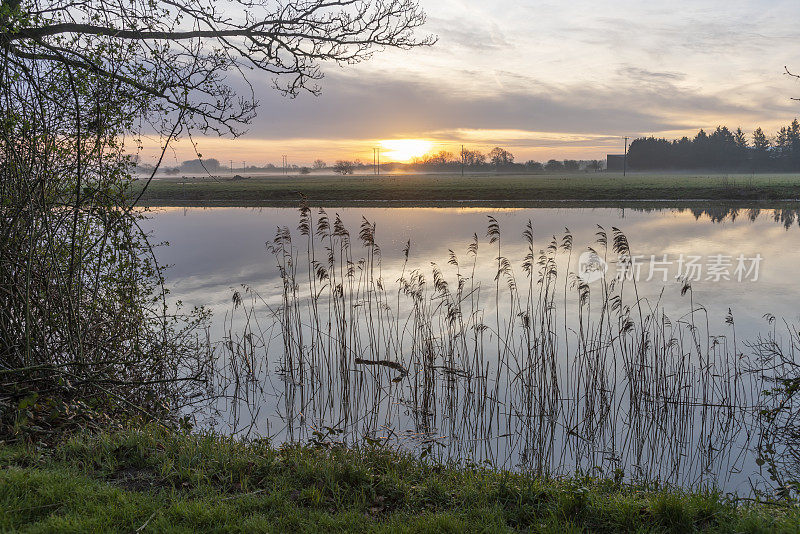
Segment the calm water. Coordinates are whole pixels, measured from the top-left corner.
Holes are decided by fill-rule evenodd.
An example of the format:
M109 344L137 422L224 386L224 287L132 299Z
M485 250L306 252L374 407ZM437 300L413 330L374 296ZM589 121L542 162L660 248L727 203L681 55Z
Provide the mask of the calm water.
M321 309L311 308L308 297L307 241L298 230L298 210L277 208L156 209L149 223L154 239L171 243L158 251L160 261L170 264L168 279L174 298L188 305L204 305L214 312L213 334L222 362L238 351L255 381L234 388L238 400L220 404L219 429L273 437L275 441L309 439L354 442L365 436L398 444L437 458L559 474L578 470L686 485L710 484L743 494L763 482L753 451L759 435L750 413L755 409L757 385L739 366L748 341L773 329L764 316L772 315L791 324L800 323L796 291L800 265L800 232L792 213L770 211L707 214L676 210L644 211L609 209L508 209L347 208L326 210L332 224L336 213L350 232L353 292L348 303L355 306L339 323L333 318L336 299L326 298L325 280L314 282ZM637 341L602 332L616 327L602 294L619 292L621 307L638 320L649 315L647 346L655 346L651 360L636 361ZM296 315L285 315L284 286L275 258L265 247L281 226L292 231L290 253L298 291ZM530 219L534 233L534 259L553 258L553 297L542 305L523 295L541 295L539 276L527 278L523 264L530 247L523 234ZM582 309L580 283L569 273L581 273L581 256L591 247L608 263L605 279L588 282ZM610 283L627 264L613 250L614 227L625 233L637 279ZM374 225L380 261L373 248L372 282L367 278L369 251L357 237L364 218ZM424 280L419 300L398 291L400 278L409 287ZM500 248L486 236L491 216L500 227ZM323 239L313 254L320 265L328 262ZM426 331L414 323L422 315L436 320ZM691 265L691 291L678 277ZM287 344L286 322L300 338ZM234 310L233 293L243 296L244 305ZM498 278L498 255L509 262ZM478 256L467 250L477 234ZM598 242L598 231L606 234L609 246ZM458 320L442 319L456 307ZM373 362L397 361L398 369ZM540 318L536 342L529 336ZM346 337L346 354L338 348ZM407 261L403 248L411 243Z

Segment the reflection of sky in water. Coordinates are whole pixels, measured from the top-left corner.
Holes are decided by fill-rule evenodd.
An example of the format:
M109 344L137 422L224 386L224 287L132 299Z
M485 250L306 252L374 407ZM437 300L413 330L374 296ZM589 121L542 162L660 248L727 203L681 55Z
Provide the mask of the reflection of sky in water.
M451 248L459 259L462 275L468 276L473 268L466 249L476 233L480 242L475 278L481 285L481 306L485 323L495 328L494 278L498 245L491 245L486 235L489 214L497 219L501 229L501 254L510 260L519 286L528 285L521 265L527 250L522 234L528 219L532 219L537 250L546 248L555 234L560 244L567 227L573 236L571 270L576 270L579 256L590 245L604 255L596 240L597 225L604 227L611 243L613 226L625 232L634 255L663 257L728 255L762 256L758 282L693 282L694 301L708 308L710 335L730 335L731 329L725 322L729 307L735 317L739 351L745 350L741 340L753 338L768 327L763 314L771 313L792 323L798 321L795 290L800 254L798 229L775 221L773 212L765 211L753 220L743 217L713 222L707 217L674 210L644 212L612 209L516 209L328 208L330 219L339 212L351 235L355 262L365 253L357 234L363 217L376 224L376 240L382 251L382 278L389 294L395 294L407 239L413 242L406 274L417 267L431 284L432 261L441 269L452 289L456 284L455 266L447 265ZM264 248L279 226L288 226L300 251L299 264L304 265L305 240L297 230L299 215L295 209L265 208L159 209L148 222L155 241L168 241L171 245L159 250L159 260L172 266L166 275L174 297L189 305L205 305L215 313L212 336L222 337L223 319L230 310L232 290L243 284L253 287L269 304L279 305L282 285L273 258ZM698 411L685 420L664 419L671 424L683 424L683 438L676 437L669 428L644 431L636 425L650 425L647 415L632 427L619 422L612 432L620 440L642 430L644 455L640 463L664 475L681 462L679 484L709 479L729 490L747 492L757 468L747 442L754 437L743 430L749 422L727 420L729 413L723 410L702 420ZM520 465L532 449L522 442L521 415L499 412L489 440L469 433L486 422L482 411L472 412L468 403L463 405L466 420L442 414L433 424L442 446L438 453L448 457L488 460L505 468ZM258 382L266 385L256 412L249 416L260 432L281 439L308 438L308 431L286 430L287 421L302 420L306 427L336 426L343 415L339 407L323 403L312 408L297 400L286 382L275 372L282 349L280 339L275 339ZM410 380L404 380L395 387L368 382L365 391L380 392L379 416L367 423L353 421L352 432L368 434L383 427L419 434L419 424L405 406ZM690 311L688 296L681 296L681 283L672 279L666 284L659 279L638 282L638 294L653 307L657 300L673 322ZM561 422L572 408L561 414L552 442L554 451L570 450L565 465L570 465L575 440ZM609 451L597 449L595 460L578 462L585 468L601 463L607 475L614 466ZM695 454L702 450L731 450L730 455L710 453L714 460L703 469ZM566 306L570 332L576 330L574 289ZM559 288L564 289L566 253L559 252ZM522 391L502 387L497 394L507 402ZM599 306L600 283L591 285L593 311ZM712 372L710 368L690 375L693 386ZM622 466L632 473L631 449L623 453ZM501 322L507 322L507 299L499 298ZM626 421L625 400L616 397L621 418ZM561 324L557 340L559 359L564 352ZM487 365L498 362L489 342ZM632 286L625 288L627 305L632 305ZM622 384L620 361L611 364ZM301 267L296 278L302 284L307 278ZM408 354L396 355L404 365L409 365ZM677 272L677 265L668 266L671 279ZM571 365L561 360L559 374ZM341 391L331 386L331 399ZM371 368L365 376L376 376ZM564 318L561 307L555 314ZM318 260L325 254L318 248ZM647 277L647 263L641 269ZM501 293L508 294L502 282Z
M718 254L752 257L762 254L759 282L693 282L695 301L709 308L712 326L722 329L728 308L733 311L739 335L749 336L764 325L763 315L769 312L792 323L798 320L795 286L800 270L800 232L794 227L787 229L773 220L772 212L764 211L753 223L745 217L713 223L705 216L696 219L692 212L671 210L647 212L616 209L527 209L329 208L329 216L339 212L352 235L358 254L357 235L362 216L377 224L377 241L382 250L384 280L395 281L406 240L412 240L410 265L430 275L430 262L435 262L450 278L455 271L447 265L449 248L465 263L467 246L476 232L481 240L480 279L492 282L494 250L486 238L487 214L496 217L502 229L502 253L511 260L517 278L522 278L521 262L526 252L521 233L529 217L533 222L537 247L545 248L554 234L560 239L567 227L575 237L572 270L577 269L577 259L586 246L594 246L598 223L611 235L611 226L620 228L628 237L634 255L668 257L675 262L681 254L707 256ZM265 242L271 240L277 226L289 226L299 243L297 210L277 208L176 208L156 210L148 224L156 241L168 241L170 246L159 249L159 260L172 265L166 274L174 297L189 305L206 305L219 315L229 308L231 289L245 283L254 287L264 296L274 295L279 287L273 258L265 251ZM669 314L682 314L689 306L680 296L681 285L676 281L656 281L639 283L640 296L654 300L664 288L664 304ZM670 278L677 274L677 264L669 266Z

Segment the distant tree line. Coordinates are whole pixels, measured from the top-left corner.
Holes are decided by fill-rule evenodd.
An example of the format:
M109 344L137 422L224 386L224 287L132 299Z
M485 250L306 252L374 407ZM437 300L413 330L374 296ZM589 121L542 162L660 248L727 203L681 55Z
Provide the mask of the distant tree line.
M474 150L465 150L461 153L456 154L446 151L428 154L420 158L416 158L410 164L393 164L395 169L408 168L414 170L443 171L457 172L462 166L472 171L536 172L560 172L599 171L604 168L604 162L600 160L558 160L552 159L544 163L533 160L523 162L516 162L514 154L501 147L495 147L487 154Z
M458 172L463 166L472 172L489 172L494 171L527 173L534 172L562 172L599 171L604 169L605 162L601 160L558 160L552 159L546 162L531 160L516 163L514 153L498 146L485 154L477 150L466 150L462 153L455 154L444 150L427 154L408 163L393 162L381 164L381 169L396 172L415 171ZM316 159L311 166L300 166L291 163L286 169L301 174L309 174L312 170L321 171L329 170L335 173L345 175L373 168L372 164L358 159L352 160L338 160L330 167L324 160ZM199 158L185 161L176 166L162 166L160 171L168 175L189 174L201 175L207 173L212 174L228 171L228 166L213 158ZM236 172L284 172L284 167L269 163L261 166L251 165L244 167L234 165L232 170ZM144 163L137 163L136 172L147 174L154 170L154 166Z
M768 137L761 128L757 128L749 138L739 127L734 132L723 126L718 127L710 135L701 129L693 139L686 137L670 141L664 138L648 137L634 140L630 146L628 156L628 167L635 170L678 169L701 169L759 171L800 171L800 123L795 119L790 125L781 128L774 138Z
M204 174L213 174L230 171L237 172L282 172L284 168L271 163L263 165L248 165L244 167L233 162L233 166L224 165L216 159L212 158L196 159L184 161L179 165L175 166L161 165L158 170L168 175L187 174L203 175ZM155 166L147 163L137 163L134 171L143 174L148 174L155 170ZM300 166L296 164L291 164L286 168L293 171L298 171L303 174L310 172L310 168L306 166ZM320 160L316 160L313 165L313 169L322 169L326 168L326 164Z

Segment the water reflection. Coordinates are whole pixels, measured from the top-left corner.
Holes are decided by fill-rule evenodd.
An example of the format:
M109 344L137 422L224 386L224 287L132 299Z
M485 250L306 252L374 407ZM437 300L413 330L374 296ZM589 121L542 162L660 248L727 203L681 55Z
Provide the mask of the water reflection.
M671 208L676 212L681 213L687 211L692 213L696 220L700 221L705 219L715 223L734 222L738 219L743 218L752 223L763 217L781 225L788 231L797 222L800 226L800 209L794 207L773 209L731 207L722 205L707 206L688 208ZM637 207L631 209L642 212L651 213L664 211L664 207Z
M174 265L170 274L175 296L188 303L209 305L216 312L215 337L228 339L223 350L238 401L222 407L228 431L240 426L275 439L372 439L397 441L442 459L484 461L503 467L554 473L576 470L690 485L712 483L736 491L746 490L760 478L751 446L755 430L752 418L763 385L747 371L742 342L764 330L766 313L796 320L797 231L786 232L785 213L769 211L709 216L692 211L656 211L593 209L342 209L312 215L313 247L299 230L296 209L221 209L162 210L151 220L156 237L173 243L161 256ZM633 254L648 257L719 254L765 258L756 282L698 280L688 288L682 281L640 280L637 284L602 281L584 287L572 277L580 251L614 248L615 226L624 232ZM270 239L278 257L267 255L264 245ZM232 291L245 303L232 311ZM328 228L318 232L321 218L329 220ZM358 234L366 218L370 234Z
M504 246L508 248L507 257L517 261L523 258L522 230L528 219L532 219L537 240L541 242L570 228L577 253L595 242L596 225L621 228L629 238L634 254L646 257L668 255L672 258L688 255L710 256L716 254L753 256L761 254L764 258L758 283L743 284L728 280L717 283L700 281L693 284L697 301L707 306L716 325L721 325L730 307L747 335L757 333L767 312L796 323L799 313L796 306L796 281L800 271L800 232L784 230L784 221L791 217L781 210L760 210L756 216L712 218L695 210L574 209L392 208L340 208L327 211L340 214L346 227L358 227L362 216L376 223L385 269L396 268L402 257L402 248L409 239L412 243L411 262L414 268L428 267L431 261L446 264L449 250L463 250L477 232L483 239L487 214L496 217L504 231ZM273 263L265 253L264 243L272 238L278 226L296 227L297 210L281 208L159 208L148 222L155 241L168 241L170 246L158 250L160 260L169 264L168 279L174 296L191 305L207 305L220 316L228 310L232 289L244 283L259 288L264 295L277 294L280 286ZM683 310L679 281L645 283L641 289L643 296L656 297L665 289L666 305L671 313Z

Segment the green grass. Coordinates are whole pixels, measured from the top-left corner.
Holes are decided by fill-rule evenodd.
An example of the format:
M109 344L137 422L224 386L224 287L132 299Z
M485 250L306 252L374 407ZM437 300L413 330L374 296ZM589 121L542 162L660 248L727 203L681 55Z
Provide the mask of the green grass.
M0 444L0 531L55 532L298 532L334 531L421 532L491 532L514 531L564 532L799 532L800 514L795 508L761 504L737 505L713 493L688 493L631 487L612 482L592 479L545 480L489 471L479 467L457 468L425 464L409 456L377 448L354 450L302 447L272 448L265 442L245 444L222 438L183 435L148 429L110 434L77 436L54 447Z
M771 201L800 199L800 175L791 174L759 175L637 174L625 176L611 173L516 174L449 175L315 176L300 177L268 176L252 177L240 180L203 178L168 178L153 180L142 199L145 205L279 205L296 204L302 193L315 205L359 205L389 202L417 205L442 205L486 202L526 204L568 201L631 201L664 200Z

